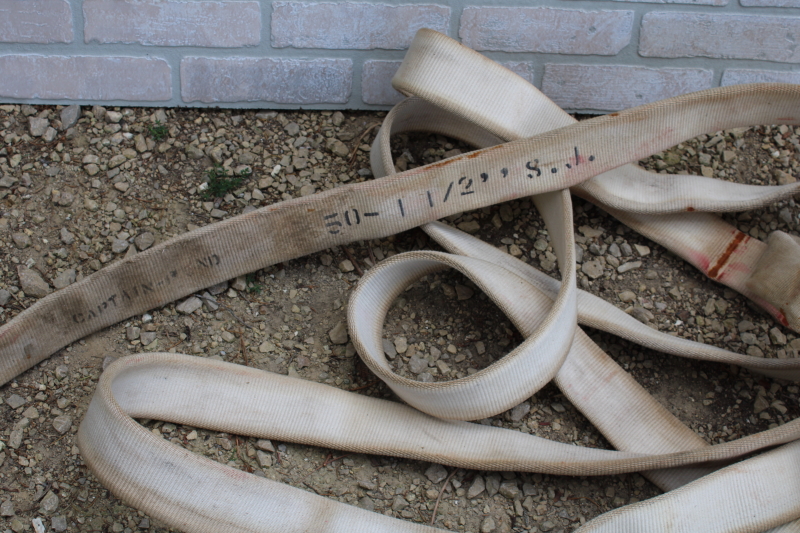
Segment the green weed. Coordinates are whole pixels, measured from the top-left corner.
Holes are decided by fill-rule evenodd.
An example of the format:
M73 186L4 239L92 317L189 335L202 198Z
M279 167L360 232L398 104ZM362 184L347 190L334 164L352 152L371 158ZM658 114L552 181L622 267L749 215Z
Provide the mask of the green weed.
M162 124L157 119L155 125L149 126L149 134L152 139L156 141L160 141L166 138L168 131L167 126Z
M208 185L206 189L202 192L203 199L219 198L234 190L240 186L246 177L250 174L250 170L244 170L237 176L228 176L222 166L217 164L207 171Z

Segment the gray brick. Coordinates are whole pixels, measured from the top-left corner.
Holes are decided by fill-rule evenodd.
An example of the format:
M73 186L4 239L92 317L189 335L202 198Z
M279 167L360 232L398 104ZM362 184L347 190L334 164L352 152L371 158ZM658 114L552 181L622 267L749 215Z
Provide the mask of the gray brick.
M188 57L181 60L181 92L184 102L200 101L205 103L228 102L248 102L259 101L283 104L343 104L348 102L352 84L352 61L348 59L315 59L309 60L262 58L222 58Z
M445 6L419 4L395 6L384 4L356 3L343 2L337 3L273 2L271 29L272 46L278 48L288 47L334 49L407 49L418 29L427 28L446 33L449 24L451 9Z
M73 41L72 15L69 3L65 0L0 0L0 42L33 43L68 43Z
M97 41L101 43L140 43L146 45L175 46L236 47L260 44L261 24L260 3L253 1L199 1L195 2L175 1L84 0L83 8L85 22L84 35L85 42Z
M634 15L633 11L589 11L573 9L560 9L545 7L464 7L459 34L465 46L482 51L528 52L571 54L615 55L630 43Z
M720 6L724 6L728 5L728 0L613 0L618 2L637 3L669 4L688 4L695 5Z
M781 83L800 84L800 71L776 71L748 69L726 69L723 74L721 82L721 86L751 83Z
M375 105L394 105L399 102L404 98L403 94L395 90L391 85L391 80L400 66L401 61L368 60L364 62L362 69L362 99L365 103Z
M800 7L800 0L740 0L741 5L747 7L791 7L796 8Z
M60 99L106 101L115 100L142 101L163 101L171 99L171 68L165 60L153 58L78 56L8 55L2 55L0 59L0 72L14 72L15 76L0 76L0 96L27 99Z
M711 87L713 78L713 71L701 69L667 68L656 69L636 66L614 65L576 65L546 64L542 87L543 92L562 108L569 109L608 111L615 111L644 104L666 98Z
M366 60L362 69L362 99L365 103L373 105L394 105L403 99L403 95L392 87L391 81L402 61L374 60ZM528 62L518 61L514 62L501 62L502 65L533 84L534 70L532 64Z
M639 52L641 56L670 58L685 57L698 57L748 59L795 63L800 62L800 49L795 42L800 36L800 17L660 12L652 12L644 15L641 27ZM793 34L797 38L789 39Z

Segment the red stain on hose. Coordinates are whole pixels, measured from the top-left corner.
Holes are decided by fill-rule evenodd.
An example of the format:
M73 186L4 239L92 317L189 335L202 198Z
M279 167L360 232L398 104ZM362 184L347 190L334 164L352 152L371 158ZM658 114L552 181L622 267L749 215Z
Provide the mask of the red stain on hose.
M775 318L783 325L788 327L789 325L787 318L786 317L783 308L779 309L777 314Z
M713 279L718 279L720 270L727 264L731 256L742 243L746 243L750 238L744 233L737 231L733 239L731 240L723 254L718 258L713 267L709 268L707 275Z

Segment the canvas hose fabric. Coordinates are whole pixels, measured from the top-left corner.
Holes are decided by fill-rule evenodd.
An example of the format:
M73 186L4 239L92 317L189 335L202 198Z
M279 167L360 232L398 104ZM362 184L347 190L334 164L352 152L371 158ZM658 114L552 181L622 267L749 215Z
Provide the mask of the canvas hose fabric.
M122 500L184 532L430 532L443 530L366 511L199 457L145 430L133 418L157 419L220 431L364 453L399 456L466 468L581 475L640 472L666 492L661 496L614 510L583 525L580 532L723 532L800 531L800 419L712 447L667 411L577 327L580 322L670 354L736 365L773 378L800 381L800 360L751 357L664 334L647 327L610 304L577 289L570 193L594 202L626 224L684 258L709 277L742 293L788 328L800 332L800 239L777 231L764 243L740 232L712 213L756 208L798 193L800 185L752 186L699 177L651 174L631 163L704 133L759 124L800 124L800 86L772 84L734 86L685 95L577 123L530 84L495 63L437 32L420 30L392 83L408 97L388 114L370 153L375 179L272 205L191 232L108 266L81 281L45 297L0 328L0 382L6 382L68 344L102 328L233 277L348 242L379 238L420 226L449 253L420 251L400 254L375 266L361 279L348 304L349 332L363 360L407 405L357 395L324 385L199 357L168 353L136 354L121 358L104 372L77 435L81 455L100 481ZM412 281L443 268L458 269L484 291L526 338L513 352L471 376L427 384L395 374L381 349L383 320L392 302ZM438 220L457 213L530 195L546 224L561 272L560 281ZM522 402L552 380L617 450L585 448L469 421L498 414ZM389 144L391 134L423 129L467 141L479 150L396 174Z

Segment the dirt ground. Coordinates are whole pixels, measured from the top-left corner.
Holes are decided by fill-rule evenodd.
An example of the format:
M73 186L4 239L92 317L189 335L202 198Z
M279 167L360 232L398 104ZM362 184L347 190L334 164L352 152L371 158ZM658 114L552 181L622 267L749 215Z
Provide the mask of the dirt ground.
M0 186L0 284L1 324L37 301L19 279L19 268L35 270L50 288L79 279L120 258L184 232L286 198L369 179L369 147L384 113L266 112L224 110L84 108L76 125L63 129L59 107L0 106L2 132ZM216 301L184 315L174 302L89 336L61 350L0 389L0 531L33 531L32 519L41 518L48 531L161 532L173 530L116 499L87 470L75 444L75 433L105 364L140 351L173 351L220 359L319 382L374 397L394 398L335 331L345 319L348 296L364 271L385 258L408 250L437 249L422 231L414 230L387 238L355 243L260 270L213 291ZM579 285L663 332L763 357L796 357L800 339L736 293L699 275L695 269L588 203L575 198L575 233L580 248ZM150 420L141 423L168 440L214 460L338 500L411 521L429 522L450 468L389 457L358 455L276 441L270 442ZM445 530L476 532L571 531L604 511L659 495L659 490L639 474L602 477L563 477L530 473L457 470L443 491L434 523ZM800 416L797 384L762 377L741 369L662 355L597 330L586 332L674 414L710 443L722 442L788 422ZM485 367L521 342L521 336L495 305L461 274L443 271L411 286L397 301L387 317L383 335L399 353L392 361L399 373L423 379L454 379ZM774 184L798 177L796 131L765 126L692 140L640 164L658 171L704 173L743 183ZM448 218L453 225L470 223L478 237L558 276L545 227L527 198ZM550 384L518 409L480 421L582 446L610 447L601 434ZM741 230L762 240L776 228L798 236L798 205L787 199L755 212L724 215ZM427 163L468 148L451 139L419 134L397 138L396 152L401 168ZM204 184L241 176L232 190L206 196ZM45 118L56 132L33 137L30 118ZM619 274L618 265L638 261L642 266ZM602 273L594 277L584 263L597 261Z

